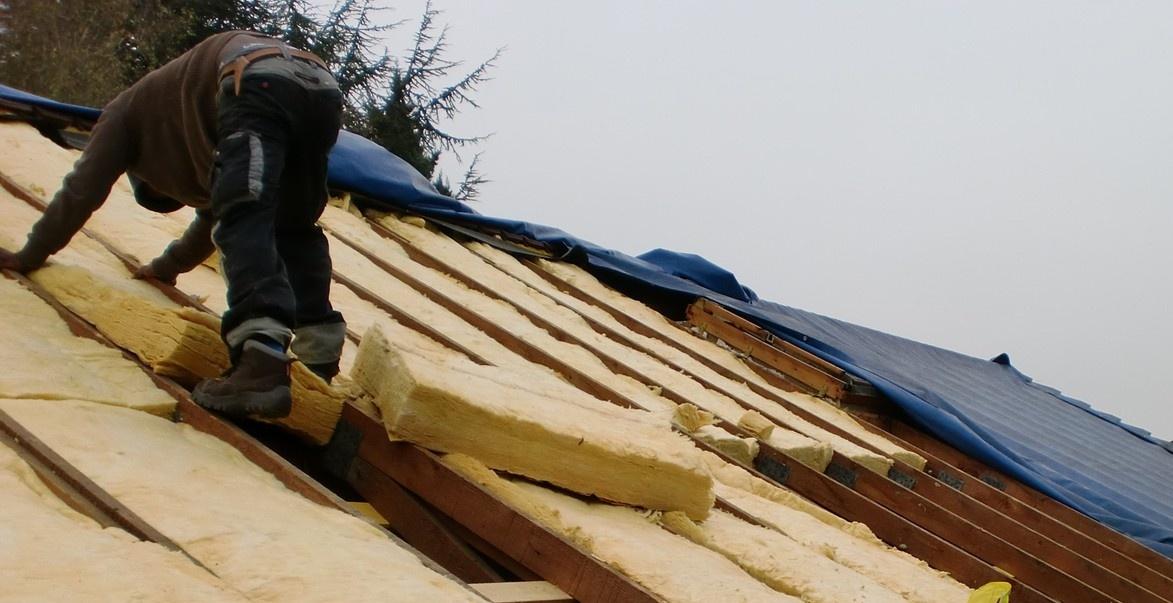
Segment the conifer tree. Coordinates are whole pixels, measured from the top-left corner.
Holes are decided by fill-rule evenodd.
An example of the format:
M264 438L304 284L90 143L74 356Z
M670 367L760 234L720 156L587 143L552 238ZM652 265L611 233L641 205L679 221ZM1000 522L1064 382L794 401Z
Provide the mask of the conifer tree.
M462 73L463 62L449 58L448 27L436 23L441 13L428 2L404 57L392 57L383 46L388 35L403 22L379 22L383 9L372 6L371 0L338 0L328 11L318 12L308 0L8 0L0 0L0 81L61 100L99 106L139 78L176 57L210 35L229 30L249 30L276 37L317 54L331 67L345 98L344 127L377 142L412 165L444 192L469 201L476 199L478 187L487 181L478 169L475 155L455 192L435 167L443 153L459 153L484 141L485 135L456 135L446 126L461 110L478 107L473 95L487 80L502 50Z

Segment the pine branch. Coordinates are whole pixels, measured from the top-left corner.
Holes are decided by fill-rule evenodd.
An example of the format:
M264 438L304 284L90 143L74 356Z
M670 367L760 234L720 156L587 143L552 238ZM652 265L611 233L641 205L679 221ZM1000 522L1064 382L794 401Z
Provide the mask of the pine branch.
M490 182L478 169L478 164L482 154L483 153L479 152L474 155L456 192L453 196L455 199L462 202L471 203L479 201L481 186Z

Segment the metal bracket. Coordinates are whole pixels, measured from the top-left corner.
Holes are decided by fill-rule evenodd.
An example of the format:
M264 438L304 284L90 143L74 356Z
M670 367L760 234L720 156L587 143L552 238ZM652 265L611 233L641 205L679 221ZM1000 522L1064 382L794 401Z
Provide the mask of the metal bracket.
M825 473L828 476L849 488L854 488L857 478L857 474L852 470L837 463L833 462L827 466Z
M790 474L790 468L785 464L767 456L758 456L755 460L755 468L761 473L765 475L781 485L785 484Z
M1006 491L1006 484L995 475L988 473L984 473L978 477L982 481L995 488L1002 491Z
M944 471L938 471L935 477L947 485L957 490L962 491L965 482L963 478Z
M888 478L906 488L912 490L915 486L918 480L912 475L904 472L894 467L891 467L888 472Z

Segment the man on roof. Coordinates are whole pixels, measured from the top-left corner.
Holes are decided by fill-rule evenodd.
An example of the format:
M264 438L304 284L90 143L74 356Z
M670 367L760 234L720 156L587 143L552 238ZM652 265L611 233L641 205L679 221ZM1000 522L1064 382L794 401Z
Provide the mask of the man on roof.
M134 276L170 282L201 264L218 248L229 306L222 319L222 336L231 352L232 367L224 376L199 383L192 396L200 405L234 415L285 416L290 412L289 350L327 381L337 373L346 324L328 300L332 269L326 237L316 223L326 204L327 156L340 130L342 99L337 83L320 58L259 34L237 31L213 35L174 60L141 79L105 106L86 148L19 252L0 251L0 267L26 272L39 268L49 256L63 248L105 201L114 182L126 172L139 204L152 211L171 212L185 205L196 208L196 217L184 234Z

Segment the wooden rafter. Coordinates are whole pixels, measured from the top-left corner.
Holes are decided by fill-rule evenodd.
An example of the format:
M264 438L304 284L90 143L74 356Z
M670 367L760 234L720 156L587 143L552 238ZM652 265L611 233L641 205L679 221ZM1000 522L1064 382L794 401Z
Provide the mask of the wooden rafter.
M1145 599L1145 594L1136 592L1133 583L1156 593L1168 588L1160 575L1152 575L1126 561L1115 566L1129 573L1124 576L1087 558L1081 550L1073 549L1035 530L1027 524L958 490L939 487L938 482L902 462L897 461L890 473L894 482L911 490L1030 554L1074 576L1079 576L1092 586L1110 594ZM586 341L563 331L560 326L523 307L514 305L521 314L555 336L588 349L601 358L616 373L647 381L648 377ZM429 267L454 276L463 283L488 295L508 300L457 266L431 256L402 237L395 237L413 259ZM832 468L861 482L852 486L874 492L881 492L893 486L837 453ZM812 423L877 452L867 442L770 392L761 393ZM727 329L740 329L747 322L702 299L696 306L704 315L719 318ZM607 337L655 356L654 352L640 346L626 334L579 313L587 323ZM748 410L755 409L740 394L689 371L685 367L669 365L686 373L706 387L729 397ZM801 357L804 367L816 367L827 376L849 378L840 370L827 370L826 363L808 355ZM662 395L678 403L689 402L688 398L661 384ZM791 351L796 359L805 352L795 349Z
M923 451L940 459L966 478L967 482L979 482L1002 493L1030 508L1034 508L1107 548L1123 555L1169 580L1173 580L1173 561L1124 535L997 470L992 468L900 420L891 419L875 427L885 434L899 439Z
M874 488L870 493L897 512L904 521L916 524L928 524L962 548L977 552L979 557L1005 568L1027 583L1060 598L1082 597L1086 600L1110 600L1106 595L1001 539L997 536L950 512L937 504L874 475L858 477L866 472L849 460L841 459L840 464L852 478L847 480L850 484L831 481L843 488ZM345 237L339 237L341 241L353 247L381 268L528 359L553 369L569 381L595 396L626 407L640 408L639 404L617 391L608 384L579 371L564 361L522 339L504 327L479 315L476 311L451 298L381 258L374 252ZM550 331L558 339L575 341L574 337L554 323L539 324ZM469 287L478 287L474 281L465 281L459 268L447 265L442 269ZM779 459L786 458L784 453L763 444L763 451ZM601 359L614 369L619 366L618 360L603 355ZM748 435L734 425L723 425L737 435ZM944 561L939 557L926 556L938 565Z
M68 309L36 283L24 276L5 270L5 276L15 279L55 309L75 335L94 340L120 352L124 358L136 364L161 389L177 400L177 419L224 441L238 450L249 460L271 474L287 487L312 501L341 511L356 517L378 529L400 546L416 555L424 565L466 587L466 583L397 536L376 524L343 500L239 428L195 404L187 390L170 380L156 374L133 355L115 345L92 325ZM158 282L159 287L170 286Z
M384 479L392 480L488 542L514 560L581 602L649 602L658 600L651 593L562 537L528 519L486 490L464 478L444 465L436 455L410 443L389 441L383 424L350 403L344 408L339 430L348 433L346 449L351 455L351 462L366 463L364 471L380 473Z

